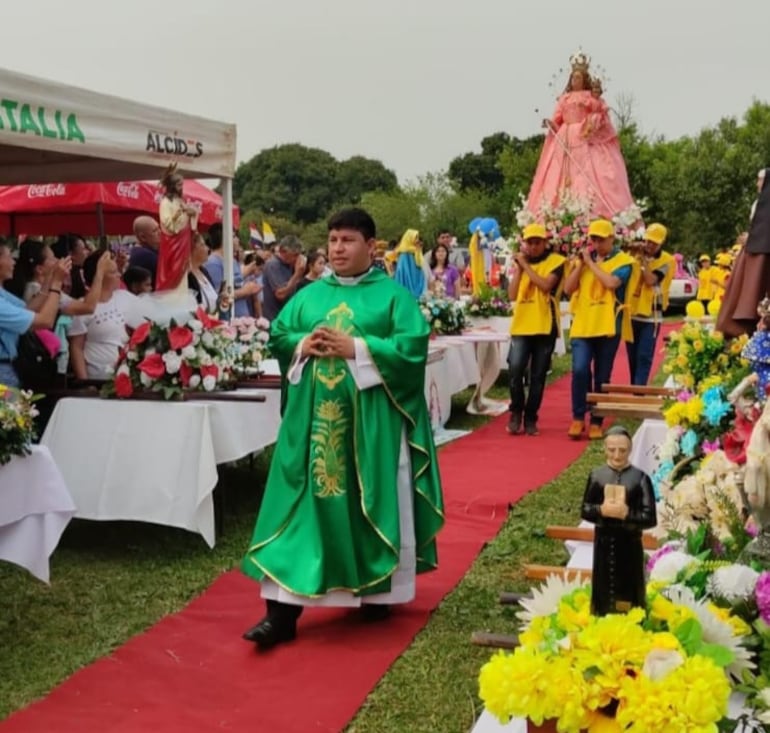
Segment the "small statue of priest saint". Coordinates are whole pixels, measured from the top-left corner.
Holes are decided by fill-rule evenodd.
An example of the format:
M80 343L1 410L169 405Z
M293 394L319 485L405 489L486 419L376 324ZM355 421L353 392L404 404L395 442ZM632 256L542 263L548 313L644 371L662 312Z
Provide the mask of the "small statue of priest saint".
M623 613L634 607L645 608L645 562L642 540L642 530L656 526L656 506L653 485L649 476L628 462L633 442L627 430L619 426L613 426L605 434L604 441L606 464L592 471L588 479L583 501L581 517L595 525L593 560L591 609L593 614L601 616L613 613Z

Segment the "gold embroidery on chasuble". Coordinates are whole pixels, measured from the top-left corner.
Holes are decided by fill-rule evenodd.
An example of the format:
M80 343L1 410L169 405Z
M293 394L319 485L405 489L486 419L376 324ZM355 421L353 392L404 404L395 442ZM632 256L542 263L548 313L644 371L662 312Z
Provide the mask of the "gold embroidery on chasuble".
M328 398L319 400L315 410L311 435L312 476L317 489L314 493L319 499L344 495L346 491L346 457L345 444L350 421L346 396L342 394L335 395L348 372L344 360L335 357L317 359L314 366L314 376L329 393ZM330 327L350 335L355 330L352 321L354 312L343 302L328 312L324 322Z

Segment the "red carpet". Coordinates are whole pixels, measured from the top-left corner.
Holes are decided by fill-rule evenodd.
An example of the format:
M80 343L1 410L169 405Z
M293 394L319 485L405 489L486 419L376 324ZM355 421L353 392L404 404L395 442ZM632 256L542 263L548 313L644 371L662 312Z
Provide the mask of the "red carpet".
M439 452L445 493L447 523L439 538L439 571L419 577L417 601L395 612L391 620L375 626L358 623L355 613L332 609L308 609L299 623L300 640L260 656L239 635L263 613L257 585L235 570L222 575L201 597L119 648L115 653L76 673L41 701L0 722L0 733L141 733L210 733L214 731L296 733L340 731L348 723L376 683L428 620L430 613L462 578L485 543L494 537L506 516L509 505L555 477L579 456L588 443L569 441L564 434L570 418L570 379L568 375L547 388L540 423L540 437L512 436L505 434L506 414ZM628 381L625 352L616 359L615 382Z

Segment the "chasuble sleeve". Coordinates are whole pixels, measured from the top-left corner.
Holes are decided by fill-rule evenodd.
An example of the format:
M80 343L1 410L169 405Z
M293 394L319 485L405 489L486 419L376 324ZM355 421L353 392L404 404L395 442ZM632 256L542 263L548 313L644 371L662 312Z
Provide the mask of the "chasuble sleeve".
M281 373L285 378L288 372L297 347L304 338L311 332L302 326L301 319L301 312L298 306L301 300L291 298L281 310L278 316L272 321L268 346L270 353L278 360Z
M391 400L395 402L397 407L414 421L417 400L424 399L424 380L430 329L417 304L407 291L399 292L393 296L390 333L385 336L364 334L363 339L382 378L382 382Z

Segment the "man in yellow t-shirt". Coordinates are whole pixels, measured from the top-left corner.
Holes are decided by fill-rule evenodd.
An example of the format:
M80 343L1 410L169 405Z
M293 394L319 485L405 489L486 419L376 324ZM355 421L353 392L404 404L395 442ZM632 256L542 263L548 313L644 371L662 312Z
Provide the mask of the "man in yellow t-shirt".
M712 272L711 257L706 254L701 254L698 259L699 270L698 271L698 289L696 297L703 305L707 310L708 304L713 297L714 289L711 282Z
M526 251L515 252L508 290L509 297L514 305L510 331L509 369L511 402L509 408L511 415L507 429L511 435L521 434L522 428L527 435L538 435L537 423L538 413L543 397L547 373L554 348L558 329L555 299L563 273L565 257L547 250L547 230L540 224L532 224L524 228L522 235ZM529 366L529 390L525 400L524 381Z
M598 392L603 384L609 382L621 335L621 324L626 315L626 289L632 270L633 257L619 250L615 243L615 231L613 223L604 219L591 221L588 232L591 246L584 247L580 255L574 258L572 267L565 279L564 293L571 297L572 323L570 330L570 339L572 354L572 420L568 432L570 438L579 440L585 429L584 419L588 410L587 395L592 386ZM588 438L595 440L602 438L602 418L591 415Z
M635 260L629 284L629 300L633 340L626 343L631 381L631 385L646 385L648 381L663 314L668 306L669 290L676 268L674 257L662 249L668 233L666 227L658 223L653 223L646 228L644 245Z

